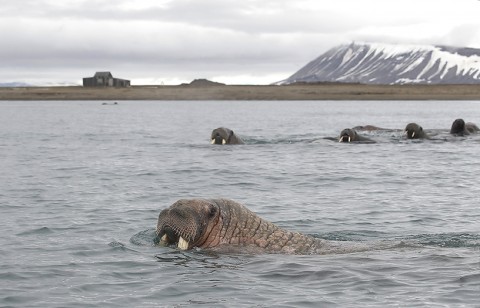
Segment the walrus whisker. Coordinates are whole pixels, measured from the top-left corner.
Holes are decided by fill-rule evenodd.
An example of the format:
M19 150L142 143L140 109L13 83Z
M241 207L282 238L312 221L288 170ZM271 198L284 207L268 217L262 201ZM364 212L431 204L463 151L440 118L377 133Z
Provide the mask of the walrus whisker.
M180 245L180 248L185 247L188 249L189 243L194 237L193 230L185 229L179 226L174 226L176 225L161 223L157 228L157 234L158 244L165 246L173 245L177 246Z

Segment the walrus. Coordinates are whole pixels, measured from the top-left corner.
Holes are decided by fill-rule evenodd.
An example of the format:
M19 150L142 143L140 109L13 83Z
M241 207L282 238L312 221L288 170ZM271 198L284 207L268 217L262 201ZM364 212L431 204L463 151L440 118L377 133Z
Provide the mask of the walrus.
M360 135L353 129L348 128L343 130L342 130L339 137L339 142L354 142L371 143L375 143L375 141L368 138Z
M311 236L296 232L287 231L260 217L241 204L229 199L180 199L168 208L161 211L158 218L156 233L156 243L162 246L172 246L182 250L189 250L194 248L211 249L219 251L225 251L263 253L309 254L345 253L349 252L371 250L372 248L365 244L353 243L347 246L343 243L318 239ZM374 248L378 249L381 245Z
M387 129L379 127L372 125L359 125L361 126L356 126L351 129L353 129L357 131L375 131L380 130L384 131L388 131L391 129Z
M473 124L475 123L467 122L466 124L464 120L459 118L459 119L454 120L451 127L450 134L461 136L472 134L477 132L480 130L477 125Z
M407 139L429 139L430 137L426 134L421 126L416 123L408 123L404 130L404 134L406 135Z
M239 137L231 130L227 128L221 127L213 130L211 134L211 144L244 144L244 141Z

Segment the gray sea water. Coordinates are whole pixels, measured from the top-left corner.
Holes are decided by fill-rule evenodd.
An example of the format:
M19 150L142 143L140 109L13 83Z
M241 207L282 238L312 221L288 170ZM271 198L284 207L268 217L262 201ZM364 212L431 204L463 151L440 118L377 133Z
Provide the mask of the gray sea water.
M450 138L448 131L455 117L480 124L480 102L460 101L261 101L195 102L119 101L117 106L92 101L46 102L2 102L0 108L0 307L296 307L480 307L480 136ZM152 245L158 213L179 198L232 198L281 227L326 239L353 242L391 241L399 244L395 248L336 255L286 255L216 254L203 250L183 251ZM417 122L434 136L433 140L413 141L403 139L401 131L362 132L378 142L374 144L345 144L323 138L335 137L345 128L367 124L402 130L408 122ZM210 131L221 126L230 128L247 141L245 146L217 146L209 144Z

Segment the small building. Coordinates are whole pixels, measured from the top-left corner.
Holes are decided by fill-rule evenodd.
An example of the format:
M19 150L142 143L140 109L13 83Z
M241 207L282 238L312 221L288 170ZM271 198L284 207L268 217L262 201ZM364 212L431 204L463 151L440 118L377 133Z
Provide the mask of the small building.
M96 72L94 76L93 77L89 77L83 78L83 86L86 87L129 87L130 85L130 80L122 79L118 78L114 78L111 72Z

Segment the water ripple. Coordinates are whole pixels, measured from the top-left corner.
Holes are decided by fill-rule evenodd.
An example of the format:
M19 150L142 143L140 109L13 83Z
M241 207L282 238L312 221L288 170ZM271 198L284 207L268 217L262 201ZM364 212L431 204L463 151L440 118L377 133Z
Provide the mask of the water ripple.
M286 307L351 306L374 307L396 306L417 307L478 305L480 235L478 225L480 219L478 175L480 171L479 135L456 139L447 133L454 117L480 118L478 102L457 101L407 102L252 102L122 102L115 108L104 108L97 102L56 102L0 102L0 200L1 222L0 253L0 306L33 307L124 307L193 306ZM238 252L221 253L204 250L183 251L154 245L156 220L160 211L179 199L196 197L233 199L243 203L263 217L287 229L306 233L322 239L356 243L389 243L388 248L349 254L304 256L243 254ZM335 139L343 128L366 124L392 128L387 132L364 132L377 144L342 144ZM248 142L243 146L210 146L210 130L223 125L232 128ZM434 140L413 141L402 139L401 129L414 120L436 136Z

